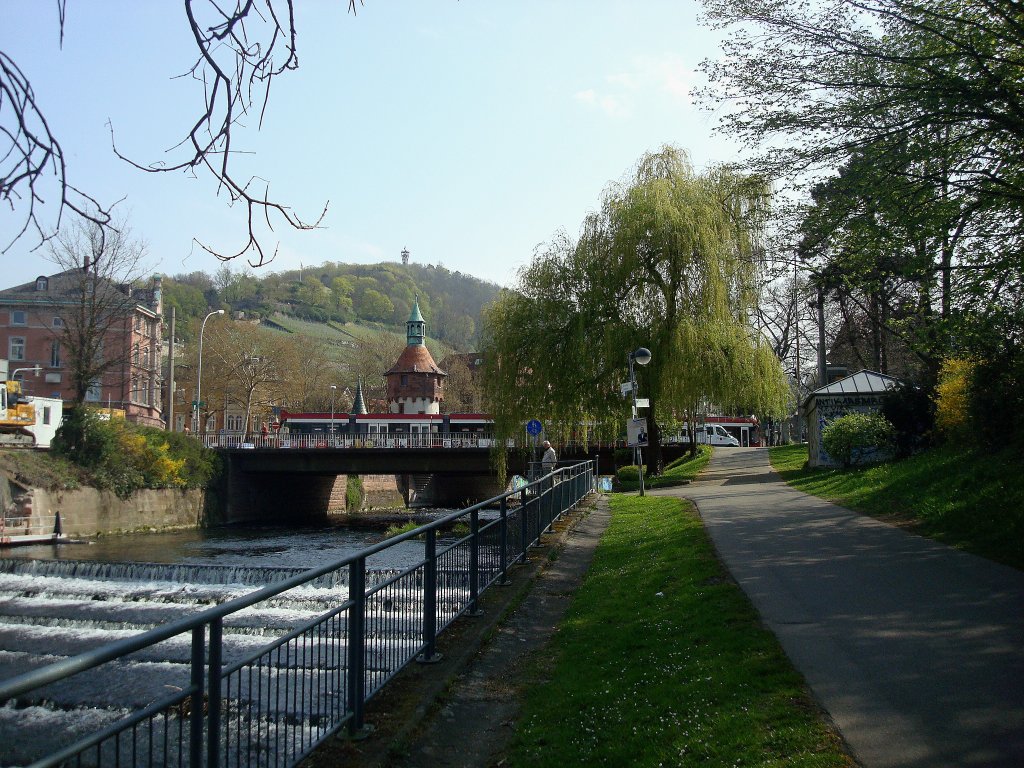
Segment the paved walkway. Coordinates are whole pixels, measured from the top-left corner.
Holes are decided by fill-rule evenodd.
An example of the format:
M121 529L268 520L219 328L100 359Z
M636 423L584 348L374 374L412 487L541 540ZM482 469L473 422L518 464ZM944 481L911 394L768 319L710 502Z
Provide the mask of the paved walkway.
M952 549L789 488L771 470L766 449L717 449L708 471L693 486L650 493L693 498L721 556L834 721L863 767L1024 766L1024 573Z

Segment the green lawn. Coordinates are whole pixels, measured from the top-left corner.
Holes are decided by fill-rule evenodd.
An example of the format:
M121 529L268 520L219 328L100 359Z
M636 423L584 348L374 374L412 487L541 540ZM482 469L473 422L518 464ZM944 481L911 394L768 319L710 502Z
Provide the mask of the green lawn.
M612 496L613 518L546 658L534 668L508 765L525 767L550 766L848 766L853 765L811 701L800 677L790 666L772 634L764 629L750 603L719 564L700 521L687 501L671 498Z
M1010 448L983 452L969 450L959 446L941 446L907 459L867 468L846 470L806 468L807 445L772 447L770 454L773 466L790 485L801 490L883 519L895 521L923 534L986 557L1024 569L1024 476L1019 450Z
M696 456L692 457L688 454L683 455L666 466L662 474L646 478L645 488L662 488L683 485L693 480L707 465L712 453L711 447L704 445L700 445ZM639 482L620 480L618 490L625 492L635 491L639 489Z

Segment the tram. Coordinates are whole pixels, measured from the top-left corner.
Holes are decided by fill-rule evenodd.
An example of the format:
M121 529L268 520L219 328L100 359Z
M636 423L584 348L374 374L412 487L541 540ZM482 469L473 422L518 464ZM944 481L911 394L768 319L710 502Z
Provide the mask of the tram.
M358 443L371 447L490 447L493 440L494 423L490 416L483 414L424 414L378 413L365 414L304 412L296 413L282 410L276 427L280 440L294 440L304 443L318 440L328 444L342 443L349 445Z

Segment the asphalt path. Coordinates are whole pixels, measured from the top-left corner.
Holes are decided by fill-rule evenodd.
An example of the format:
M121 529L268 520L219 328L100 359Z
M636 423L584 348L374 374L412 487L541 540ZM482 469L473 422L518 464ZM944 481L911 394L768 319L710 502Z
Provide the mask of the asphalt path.
M702 478L686 488L650 492L654 495L680 495L694 500L721 557L832 718L863 768L963 766L1024 766L1024 573L959 551L789 488L770 468L767 449L719 448Z

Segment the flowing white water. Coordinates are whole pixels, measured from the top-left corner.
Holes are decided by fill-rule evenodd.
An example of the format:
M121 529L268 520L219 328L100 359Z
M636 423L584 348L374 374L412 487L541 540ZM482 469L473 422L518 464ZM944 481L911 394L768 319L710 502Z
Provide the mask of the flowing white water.
M113 537L91 544L37 547L0 557L0 679L5 679L201 611L329 561L340 559L381 538L379 533L326 530L237 530ZM124 659L46 687L18 703L0 707L0 766L19 765L127 714L189 684L190 636L176 637ZM223 660L225 667L245 660L270 643L344 602L348 596L347 569L228 616L224 622ZM257 696L260 686L271 686L287 675L290 686L314 686L321 675L340 674L346 631L343 617L335 629L342 634L320 640L317 646L290 646L246 680L240 677L232 696L240 702ZM389 675L396 646L415 649L420 641L420 596L389 592L370 601L366 612L370 640L367 653L368 676ZM276 739L268 755L294 739L306 744L322 726L315 714L298 720L269 701L259 716L268 739ZM423 543L409 542L370 563L369 584L381 582L422 557ZM464 592L465 574L449 574L453 598ZM320 701L310 709L329 708L334 702Z

